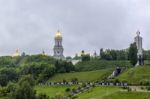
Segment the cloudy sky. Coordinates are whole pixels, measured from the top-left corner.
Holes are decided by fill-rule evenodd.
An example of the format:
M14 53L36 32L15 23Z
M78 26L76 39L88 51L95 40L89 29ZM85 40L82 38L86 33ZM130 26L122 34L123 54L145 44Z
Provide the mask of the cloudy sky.
M136 35L136 31L139 29L141 31L141 35L144 39L143 44L144 49L150 49L149 39L150 37L150 0L0 0L0 55L10 55L14 53L15 49L19 48L21 52L25 52L29 54L34 54L41 53L43 49L47 54L53 55L54 37L55 33L58 29L62 32L63 36L64 54L65 56L72 55L78 53L82 50L93 53L96 50L98 53L100 48L121 49L127 48L132 41L133 43L133 39Z

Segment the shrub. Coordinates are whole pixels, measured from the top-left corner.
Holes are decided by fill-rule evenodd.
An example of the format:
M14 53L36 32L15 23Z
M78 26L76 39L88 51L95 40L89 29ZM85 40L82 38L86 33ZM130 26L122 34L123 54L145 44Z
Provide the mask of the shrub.
M68 88L64 91L69 92L72 90L69 88Z
M150 91L150 86L149 86L145 88L148 89L146 90Z
M40 93L37 98L38 99L49 99L49 96L45 95L47 94L41 93Z
M146 80L142 80L141 82L140 80L140 85L149 86L150 85L150 81Z

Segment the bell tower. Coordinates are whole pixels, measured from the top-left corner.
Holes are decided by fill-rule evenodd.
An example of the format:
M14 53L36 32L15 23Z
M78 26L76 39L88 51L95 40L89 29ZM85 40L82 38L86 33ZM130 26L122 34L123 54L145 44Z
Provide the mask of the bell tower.
M58 30L55 35L55 44L53 49L54 53L54 58L59 59L64 59L63 52L64 48L63 50L62 41L63 41L61 32Z

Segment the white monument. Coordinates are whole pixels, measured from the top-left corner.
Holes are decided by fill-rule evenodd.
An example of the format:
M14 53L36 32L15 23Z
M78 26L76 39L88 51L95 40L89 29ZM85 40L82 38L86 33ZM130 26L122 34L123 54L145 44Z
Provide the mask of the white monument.
M137 65L144 65L143 55L143 51L142 42L143 38L140 36L140 32L139 29L136 33L137 35L134 39L135 42L137 47L138 53L137 54L138 60Z

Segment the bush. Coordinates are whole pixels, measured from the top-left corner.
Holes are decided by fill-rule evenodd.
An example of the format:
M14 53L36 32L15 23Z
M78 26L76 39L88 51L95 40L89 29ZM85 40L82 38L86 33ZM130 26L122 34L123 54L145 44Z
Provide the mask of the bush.
M78 80L78 78L73 78L72 77L71 82L77 82Z
M114 82L115 83L119 83L120 82L119 79L115 79Z
M131 92L132 90L132 89L128 87L128 92Z
M150 86L149 86L145 88L148 89L146 90L150 91Z
M82 61L90 61L90 55L86 54L87 55L82 55Z
M72 90L69 88L68 88L64 91L69 92Z
M122 87L122 89L128 89L128 87Z
M84 88L87 86L84 82L82 85L83 89Z
M7 87L1 87L0 90L0 97L4 97L7 96L8 92Z
M149 86L150 85L150 81L146 80L142 80L141 82L140 80L140 85Z
M38 95L37 98L38 99L50 99L48 98L50 97L45 94L42 93Z

